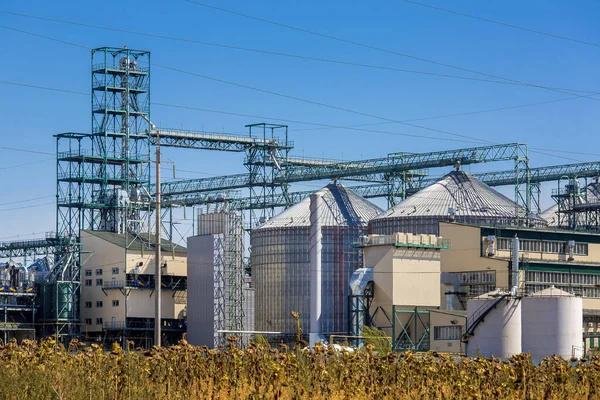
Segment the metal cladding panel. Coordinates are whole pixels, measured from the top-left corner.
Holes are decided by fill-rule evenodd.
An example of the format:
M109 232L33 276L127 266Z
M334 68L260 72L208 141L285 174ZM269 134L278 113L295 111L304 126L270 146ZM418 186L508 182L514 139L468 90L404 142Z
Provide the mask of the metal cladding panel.
M300 202L251 232L251 254L252 276L255 286L255 326L257 330L292 333L296 331L295 319L290 315L294 311L299 313L304 332L309 331L310 261L310 197ZM366 235L368 220L381 212L379 208L342 185L330 184L320 190L323 206L319 213L321 218L322 232L322 296L321 333L335 333L346 332L348 328L348 296L350 292L349 284L352 273L362 265L359 249L354 246L360 236Z
M475 329L473 337L469 338L467 345L467 357L473 357L477 356L488 357L493 356L499 358L507 358L520 353L522 348L521 343L521 301L518 299L508 299L500 302L485 318ZM489 305L489 298L484 295L467 301L467 321L471 320L474 314L482 307Z
M298 312L304 332L308 332L310 317L310 290L309 227L294 227L290 228L258 229L251 233L252 252L251 256L252 276L255 286L255 328L259 331L273 331L291 333L296 331L295 321L291 315L293 311ZM354 245L360 236L366 235L366 227L324 227L322 243L322 298L321 331L326 334L346 332L348 328L348 296L350 292L350 280L353 272L362 265L359 250Z
M435 183L409 197L396 206L372 219L369 223L370 233L387 235L399 232L404 232L416 234L439 234L439 221L450 221L449 208L454 210L454 220L459 223L501 225L514 225L521 221L525 221L527 216L524 209L517 206L515 202L463 171L453 171ZM546 221L540 218L534 218L533 223L537 226L543 226L547 225Z
M188 250L187 261L188 289L187 300L187 338L191 345L205 345L211 348L215 346L217 338L216 330L226 328L217 324L218 320L215 310L219 302L224 302L224 298L216 298L214 290L218 276L217 269L224 267L215 264L215 260L220 259L214 253L219 250L216 245L216 237L212 235L189 237L187 241Z
M582 298L552 287L523 298L522 313L522 336L523 352L530 353L534 361L539 361L548 356L557 355L566 359L575 356L582 356L583 315Z

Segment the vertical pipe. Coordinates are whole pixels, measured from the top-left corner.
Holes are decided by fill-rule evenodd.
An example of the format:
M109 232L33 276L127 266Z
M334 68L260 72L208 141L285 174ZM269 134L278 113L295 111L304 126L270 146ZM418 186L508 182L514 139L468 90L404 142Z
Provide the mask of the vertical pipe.
M519 240L516 234L512 240L512 259L511 282L511 294L517 295L518 291L519 267Z
M161 198L160 165L160 135L157 131L156 158L156 204L155 208L156 216L156 228L155 237L156 241L155 258L155 316L154 339L154 344L157 346L161 346L161 264L160 266L161 258Z
M323 201L322 194L318 192L310 196L310 290L310 329L309 342L312 347L319 339L319 335L321 332L321 317L322 309L321 305L322 285L322 264L321 260L322 252L322 234L320 213Z

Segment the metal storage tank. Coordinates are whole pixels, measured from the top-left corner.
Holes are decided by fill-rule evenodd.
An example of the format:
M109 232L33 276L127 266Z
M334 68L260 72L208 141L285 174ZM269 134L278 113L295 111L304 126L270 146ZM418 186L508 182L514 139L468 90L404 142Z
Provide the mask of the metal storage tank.
M255 330L262 331L293 333L296 329L295 322L291 315L292 310L299 313L304 332L308 332L309 326L310 258L309 253L310 233L310 198L308 197L251 232L251 255L252 277L255 289ZM321 333L339 333L348 331L348 306L349 282L352 274L361 264L362 260L358 249L355 245L359 238L367 233L367 224L370 219L380 213L381 209L340 184L330 184L320 190L325 207L320 212L322 227L322 296Z
M436 182L404 200L396 206L373 218L369 224L369 233L386 235L401 232L417 234L439 234L439 222L453 220L462 223L498 225L515 225L526 222L527 217L524 209L518 206L510 199L463 171L452 171ZM532 217L528 222L536 226L547 226L546 220L536 217Z
M522 350L531 354L533 360L537 361L554 354L564 358L569 358L573 356L581 356L583 341L583 319L582 298L551 286L545 289L523 298L522 305Z
M467 348L467 356L472 357L476 356L506 358L521 353L521 321L522 307L520 299L512 297L506 292L496 290L469 300L467 304L467 331L476 324L472 330L472 336L468 337Z

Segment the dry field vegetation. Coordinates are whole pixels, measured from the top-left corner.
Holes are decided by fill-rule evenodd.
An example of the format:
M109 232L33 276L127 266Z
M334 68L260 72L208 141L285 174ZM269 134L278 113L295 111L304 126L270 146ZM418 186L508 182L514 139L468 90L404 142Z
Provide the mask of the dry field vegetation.
M372 343L361 351L337 353L318 346L314 352L285 348L273 349L263 343L253 343L245 350L238 349L232 338L223 349L217 350L191 346L183 340L179 345L145 351L132 349L125 351L115 344L111 351L104 351L98 345L86 346L73 341L68 349L51 339L39 342L27 341L20 345L12 342L0 347L0 392L2 398L13 399L281 399L466 399L470 398L531 399L600 399L600 357L572 362L549 358L536 367L525 354L506 361L479 358L455 360L442 354L430 353L419 356L412 353L378 353Z

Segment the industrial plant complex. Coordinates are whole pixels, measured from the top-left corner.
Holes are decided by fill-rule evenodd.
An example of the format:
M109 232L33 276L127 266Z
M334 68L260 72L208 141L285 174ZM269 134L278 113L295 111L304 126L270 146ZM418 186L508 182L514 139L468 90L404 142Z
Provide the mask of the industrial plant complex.
M0 340L31 339L53 335L66 344L72 339L103 344L132 342L142 348L176 343L185 336L190 344L217 348L235 335L243 346L260 335L273 344L292 343L299 332L307 342L364 344L364 326L381 328L396 351L436 351L456 354L507 357L527 351L535 361L554 354L567 358L580 357L600 345L600 162L536 166L525 143L509 143L422 153L392 153L380 158L344 161L295 156L288 126L260 121L246 126L247 134L218 134L157 127L151 115L151 67L149 51L103 47L91 51L91 131L56 133L56 231L38 239L0 242ZM210 151L238 153L244 173L195 179L160 180L160 148L197 152ZM185 213L194 219L193 233L183 242L174 239L175 214ZM482 163L501 165L496 172L472 172ZM294 191L298 182L313 182L314 191ZM542 211L541 199L551 197L554 205ZM552 193L541 192L543 182L552 182ZM386 208L372 203L373 198L386 199ZM509 187L510 197L496 190Z

